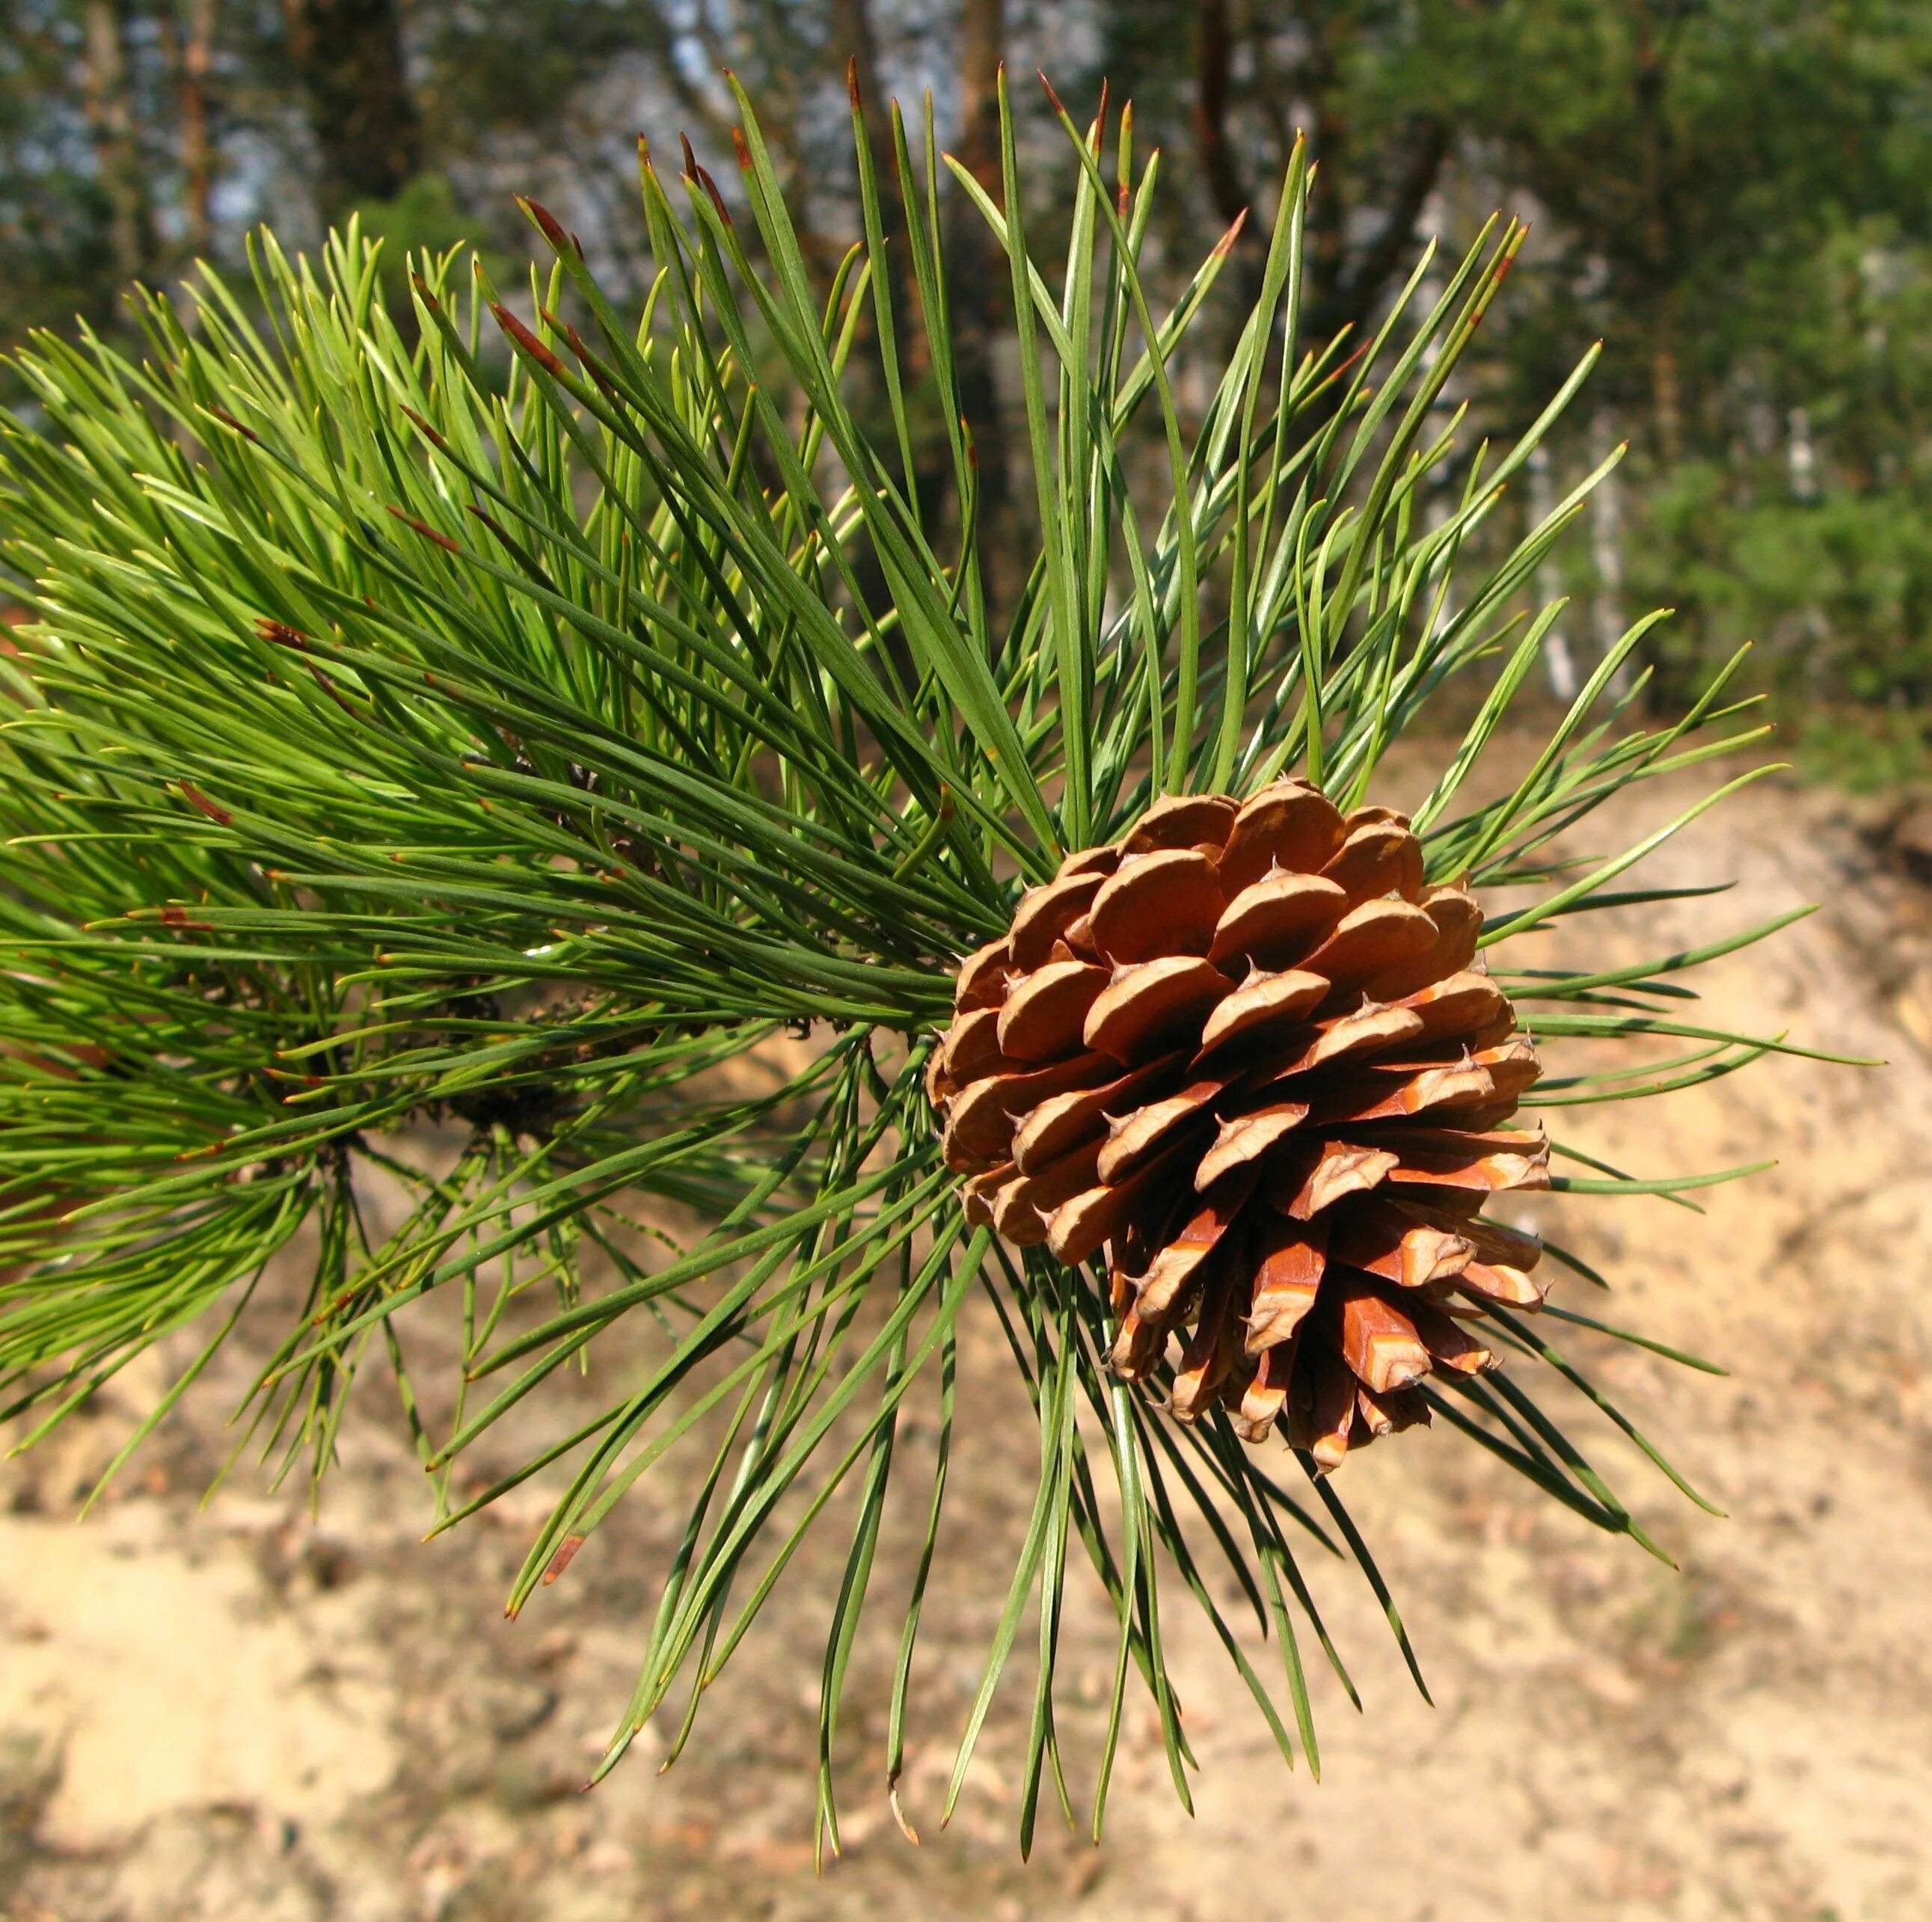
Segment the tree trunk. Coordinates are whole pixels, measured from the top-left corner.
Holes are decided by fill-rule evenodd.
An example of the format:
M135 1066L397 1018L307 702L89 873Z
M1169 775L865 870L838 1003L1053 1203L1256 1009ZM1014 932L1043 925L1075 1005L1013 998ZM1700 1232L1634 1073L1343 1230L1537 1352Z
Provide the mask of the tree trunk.
M1417 244L1416 226L1439 179L1450 149L1450 131L1444 122L1430 115L1418 119L1404 166L1388 195L1384 220L1375 236L1348 260L1310 316L1307 331L1315 339L1329 339L1346 326L1360 331L1376 312L1380 300L1396 276L1411 265Z
M864 115L866 142L878 180L881 225L887 250L884 267L902 364L909 376L917 379L926 366L922 334L910 322L916 309L916 290L892 128L891 107L879 79L877 45L868 0L832 0L834 47L846 63L848 84Z
M962 408L975 443L979 496L979 554L991 601L1001 614L1010 611L1018 595L1021 578L1012 534L1009 438L1000 402L992 346L1011 283L1006 265L979 213L956 193L952 198L949 253L953 340ZM962 123L957 157L997 203L1003 202L998 88L1004 47L1004 0L964 0L961 34Z
M1305 4L1298 8L1307 49L1297 76L1300 88L1312 104L1310 156L1326 175L1322 190L1312 194L1309 208L1304 261L1306 289L1303 332L1311 344L1330 337L1336 331L1346 250L1347 212L1342 192L1351 129L1341 108L1340 55L1348 23L1324 7Z
M1216 214L1229 227L1242 215L1253 213L1252 184L1244 177L1235 159L1227 124L1235 32L1229 16L1228 0L1200 0L1196 53L1196 97L1193 118L1198 155ZM1228 285L1237 308L1244 312L1259 298L1264 274L1266 236L1258 220L1250 217L1241 229Z
M212 233L211 199L213 176L213 148L210 83L213 44L217 23L218 0L188 0L186 37L182 49L179 87L182 162L184 176L184 246L190 259L199 258L207 251Z
M316 196L325 220L333 220L358 201L392 199L419 168L422 148L422 121L406 80L398 0L284 0L292 63L305 94L320 165Z
M1591 555L1597 581L1592 610L1595 661L1605 658L1621 639L1624 628L1622 469L1614 467L1601 479L1590 499ZM1590 457L1594 466L1608 459L1616 446L1616 425L1606 409L1600 409L1592 420ZM1630 664L1628 660L1612 679L1612 693L1620 696L1629 685Z
M1636 62L1633 83L1634 106L1640 131L1642 193L1646 208L1644 229L1645 269L1654 304L1651 372L1656 445L1665 462L1676 462L1682 451L1682 396L1676 340L1674 289L1677 277L1671 203L1670 130L1665 112L1669 48L1676 44L1674 34L1661 46L1654 31L1649 0L1640 0L1634 10L1636 29Z
M1669 320L1670 303L1660 303L1652 349L1651 368L1654 414L1658 451L1665 462L1676 462L1682 448L1682 399L1679 367Z
M1543 644L1544 662L1552 695L1565 704L1574 700L1580 684L1573 650L1560 622L1546 633ZM1546 444L1539 444L1531 453L1528 463L1528 505L1529 529L1541 525L1553 511L1556 497L1550 457ZM1546 553L1536 571L1534 592L1544 608L1562 597L1562 577L1552 553Z
M866 116L867 142L879 180L884 216L890 226L898 199L889 112L878 79L877 43L867 0L832 0L832 34L836 49L846 64L848 82Z
M961 25L962 127L958 157L996 198L1000 196L1000 135L997 88L1004 52L1004 0L964 0Z
M137 278L148 264L152 249L152 208L141 160L128 70L125 37L127 25L122 0L85 0L87 106L101 185L109 210L111 249L117 277L124 281Z
M1232 40L1226 0L1200 0L1197 55L1197 94L1194 118L1198 149L1203 171L1218 214L1224 223L1232 223L1250 205L1250 195L1233 158L1226 125Z

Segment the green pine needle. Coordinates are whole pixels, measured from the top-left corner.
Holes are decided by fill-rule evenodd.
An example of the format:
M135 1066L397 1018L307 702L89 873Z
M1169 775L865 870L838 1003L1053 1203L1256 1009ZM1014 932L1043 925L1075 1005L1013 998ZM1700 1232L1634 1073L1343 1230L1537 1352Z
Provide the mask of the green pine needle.
M975 1286L991 1296L1040 1420L1040 1480L946 1806L1029 1619L1036 1626L1022 1840L1045 1784L1071 1815L1054 1659L1070 1564L1084 1556L1114 1611L1117 1669L1090 1824L1097 1836L1130 1687L1144 1688L1178 1791L1192 1767L1165 1639L1176 1577L1208 1616L1286 1756L1319 1770L1295 1617L1348 1682L1295 1561L1311 1538L1360 1565L1420 1684L1420 1671L1382 1577L1334 1489L1316 1484L1334 1535L1219 1420L1184 1430L1108 1373L1105 1290L968 1228L921 1078L959 957L1007 925L1018 889L1154 796L1253 787L1292 767L1358 802L1393 745L1476 676L1472 715L1416 817L1432 876L1538 890L1491 927L1496 943L1602 905L1611 882L1709 800L1632 848L1579 868L1553 838L1632 784L1752 742L1727 682L1680 720L1640 726L1627 672L1643 622L1604 661L1528 770L1506 794L1464 793L1534 666L1556 611L1525 598L1589 484L1516 541L1499 532L1498 503L1589 370L1579 370L1522 439L1470 455L1444 397L1525 237L1496 222L1438 283L1425 259L1371 341L1308 349L1298 331L1307 157L1291 160L1254 306L1231 321L1224 242L1167 303L1144 258L1155 173L1110 130L1060 118L1072 157L1068 258L1054 269L1029 250L1030 205L1003 93L1003 202L892 121L916 292L895 319L872 151L854 110L863 235L828 287L813 272L748 102L736 212L703 172L640 181L657 274L640 319L603 294L573 240L529 206L551 258L501 297L460 254L416 262L406 316L355 226L292 259L263 235L250 284L142 297L146 356L40 336L16 362L42 424L0 421L0 526L38 623L0 664L0 1390L28 1440L178 1329L212 1335L154 1413L158 1421L244 1314L272 1262L306 1262L306 1291L242 1411L244 1444L278 1472L324 1472L370 1344L380 1340L435 1492L435 1527L556 1467L566 1477L509 1603L519 1609L671 1450L712 1450L604 1768L674 1696L673 1753L785 1565L842 1489L858 1514L823 1650L818 1821L836 1847L839 1702L869 1606L902 1619L889 1770L898 1780L952 1449L956 1318ZM1009 610L994 605L940 231L940 192L964 193L1006 253L1038 526L1030 574ZM1539 1038L1700 1046L1558 1078L1550 1102L1657 1094L1730 1072L1786 1042L1673 1020L1677 976L1782 922L1629 970L1502 974ZM459 1505L451 1478L466 1452L620 1318L643 1312L660 1338L623 1398ZM1556 1420L1511 1380L1450 1384L1434 1405L1574 1513L1650 1544ZM434 1291L461 1300L461 1367L441 1414L404 1364L412 1304ZM925 1517L910 1597L880 1596L872 1561L888 1501ZM761 1094L731 1067L789 1027L822 1045L802 1070ZM1678 1479L1600 1392L1520 1324L1517 1358L1567 1383ZM939 1447L916 1487L894 1494L903 1408L936 1409ZM1218 1562L1281 1651L1265 1679L1221 1609ZM1675 1195L1729 1175L1565 1179L1571 1192ZM640 1222L654 1198L710 1225L668 1255ZM408 1151L426 1123L465 1144L432 1174ZM372 1183L404 1199L386 1234L369 1212ZM1198 419L1176 372L1210 369Z

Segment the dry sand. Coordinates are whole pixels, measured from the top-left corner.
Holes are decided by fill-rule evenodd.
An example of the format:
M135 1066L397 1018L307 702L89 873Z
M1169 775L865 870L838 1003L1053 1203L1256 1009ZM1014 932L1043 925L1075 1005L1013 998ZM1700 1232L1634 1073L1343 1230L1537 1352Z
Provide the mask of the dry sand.
M1462 1918L1884 1922L1932 1915L1932 1426L1927 1162L1932 1153L1932 988L1925 893L1834 800L1789 787L1748 791L1648 863L1658 884L1737 875L1734 893L1568 923L1550 953L1634 960L1812 900L1827 907L1774 943L1713 966L1701 985L1726 1021L1892 1063L1882 1075L1784 1059L1662 1101L1580 1111L1573 1137L1640 1172L1717 1168L1776 1153L1774 1172L1709 1194L1702 1218L1659 1201L1544 1202L1537 1210L1616 1281L1607 1310L1570 1284L1556 1297L1730 1364L1720 1381L1592 1339L1562 1339L1730 1516L1706 1517L1609 1438L1594 1450L1682 1571L1568 1517L1449 1432L1415 1433L1350 1462L1343 1486L1396 1591L1436 1696L1418 1700L1360 1580L1333 1564L1310 1571L1367 1703L1359 1717L1325 1676L1317 1682L1325 1779L1285 1772L1232 1671L1178 1596L1170 1604L1190 1733L1203 1762L1192 1820L1175 1804L1144 1711L1136 1711L1102 1851L1050 1825L1026 1867L1012 1842L1027 1669L1017 1665L950 1829L935 1819L956 1731L1024 1518L1031 1422L984 1312L968 1320L962 1421L975 1440L957 1466L943 1576L928 1603L908 1796L924 1846L902 1840L884 1808L883 1703L910 1547L904 1524L887 1535L844 1732L844 1859L814 1874L809 1780L823 1612L847 1539L837 1516L797 1562L769 1619L713 1690L691 1750L662 1777L650 1740L594 1794L576 1792L622 1703L678 1515L670 1488L645 1489L514 1625L498 1609L542 1503L514 1497L479 1524L423 1547L424 1483L374 1383L321 1510L238 1483L197 1511L242 1357L206 1387L82 1525L72 1501L160 1372L141 1369L66 1434L7 1471L0 1542L0 1912L14 1922L275 1922L706 1918L1207 1918L1264 1909L1320 1922L1462 1922ZM1081 1581L1063 1660L1074 1765L1089 1765L1112 1654L1093 1593ZM1625 799L1614 827L1632 832L1684 805L1687 790ZM915 1477L926 1432L910 1423L904 1445Z

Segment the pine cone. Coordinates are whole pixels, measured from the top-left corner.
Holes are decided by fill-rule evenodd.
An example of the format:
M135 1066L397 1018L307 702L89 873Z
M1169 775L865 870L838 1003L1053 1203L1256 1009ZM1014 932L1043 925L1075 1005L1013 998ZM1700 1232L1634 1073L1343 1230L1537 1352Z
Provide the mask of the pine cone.
M1070 1265L1106 1252L1117 1332L1112 1366L1137 1381L1158 1371L1172 1335L1185 1331L1168 1405L1184 1421L1222 1405L1244 1438L1260 1441L1276 1423L1325 1471L1352 1447L1429 1418L1420 1382L1432 1372L1474 1373L1497 1365L1480 1329L1485 1303L1539 1308L1537 1239L1480 1216L1490 1194L1548 1186L1543 1134L1503 1128L1540 1066L1508 1000L1475 958L1481 911L1463 888L1425 886L1421 848L1403 815L1369 806L1346 817L1305 782L1280 781L1242 803L1218 794L1160 800L1118 844L1078 852L1020 902L1010 933L966 959L958 977L955 1017L927 1072L950 1166L962 1174L968 1213L1017 1246L1043 1243Z

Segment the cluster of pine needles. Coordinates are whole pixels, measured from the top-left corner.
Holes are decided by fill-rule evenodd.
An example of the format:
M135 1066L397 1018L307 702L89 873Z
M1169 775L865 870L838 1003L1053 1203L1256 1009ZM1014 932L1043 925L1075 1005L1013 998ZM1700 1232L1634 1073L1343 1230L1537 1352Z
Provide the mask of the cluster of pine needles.
M1103 1278L1028 1250L1023 1261L964 1219L921 1075L964 955L1006 927L1018 892L1164 794L1249 790L1298 771L1354 805L1380 763L1446 688L1468 723L1414 815L1432 880L1465 877L1525 904L1492 917L1486 949L1562 916L1647 898L1616 880L1665 835L1580 864L1556 840L1631 784L1736 751L1760 732L1726 692L1736 662L1688 714L1647 722L1639 625L1606 658L1520 781L1487 800L1472 778L1561 610L1530 609L1531 590L1600 471L1517 538L1498 505L1589 370L1587 361L1514 446L1466 445L1445 397L1525 236L1502 220L1456 265L1425 258L1371 339L1311 346L1297 334L1308 166L1298 149L1244 317L1214 296L1232 257L1216 247L1184 285L1144 278L1159 157L1133 151L1130 115L1082 130L1054 103L1068 142L1063 265L1030 250L1012 116L998 202L895 112L889 181L854 103L862 240L816 280L748 100L730 202L696 161L667 184L646 156L641 190L656 266L642 313L619 312L562 229L530 206L550 257L512 297L461 253L416 262L400 299L355 227L292 259L262 235L243 287L209 271L186 304L140 295L140 352L39 336L16 360L32 403L0 427L0 534L32 614L0 664L0 1387L29 1442L166 1340L182 1366L129 1449L170 1411L244 1316L268 1313L298 1267L302 1302L238 1414L238 1450L320 1478L365 1361L394 1379L446 1527L537 1475L556 1495L509 1601L519 1607L670 1450L698 1450L682 1540L603 1768L669 1704L672 1753L802 1540L830 1513L850 1519L850 1549L824 1640L819 1770L822 1833L836 1846L832 1756L850 1657L869 1602L902 1621L886 1766L901 1768L956 1411L959 1318L970 1296L990 1296L1039 1418L1038 1486L952 1778L957 1795L1024 1622L1038 1653L1019 1824L1030 1842L1043 1786L1071 1808L1054 1714L1056 1653L1070 1561L1089 1563L1118 1625L1118 1657L1090 1800L1097 1835L1130 1689L1155 1710L1177 1789L1192 1765L1162 1626L1176 1585L1192 1596L1292 1760L1318 1760L1300 1639L1348 1683L1300 1560L1334 1552L1358 1563L1399 1638L1400 1618L1341 1498L1294 1456L1243 1448L1223 1416L1181 1428L1104 1363L1111 1345ZM1705 1025L1680 977L1770 926L1614 973L1510 970L1491 957L1540 1047L1566 1037L1635 1045L1629 1063L1546 1081L1532 1105L1634 1099L1724 1074L1782 1043ZM943 230L957 211L983 220L1011 269L1013 364L1039 547L1010 608L990 595L974 448L963 421ZM1628 1509L1522 1383L1564 1381L1649 1452L1628 1420L1540 1337L1503 1375L1458 1382L1442 1413L1576 1515L1646 1541ZM462 1464L621 1318L650 1321L657 1346L609 1405L480 1491ZM909 1593L872 1581L896 1437L910 1408L938 1441L909 1495L922 1533ZM412 1306L433 1294L461 1302L460 1380L418 1396L409 1372ZM1672 1193L1724 1175L1638 1180L1564 1147L1559 1189L1601 1195ZM1190 415L1177 370L1213 366Z

